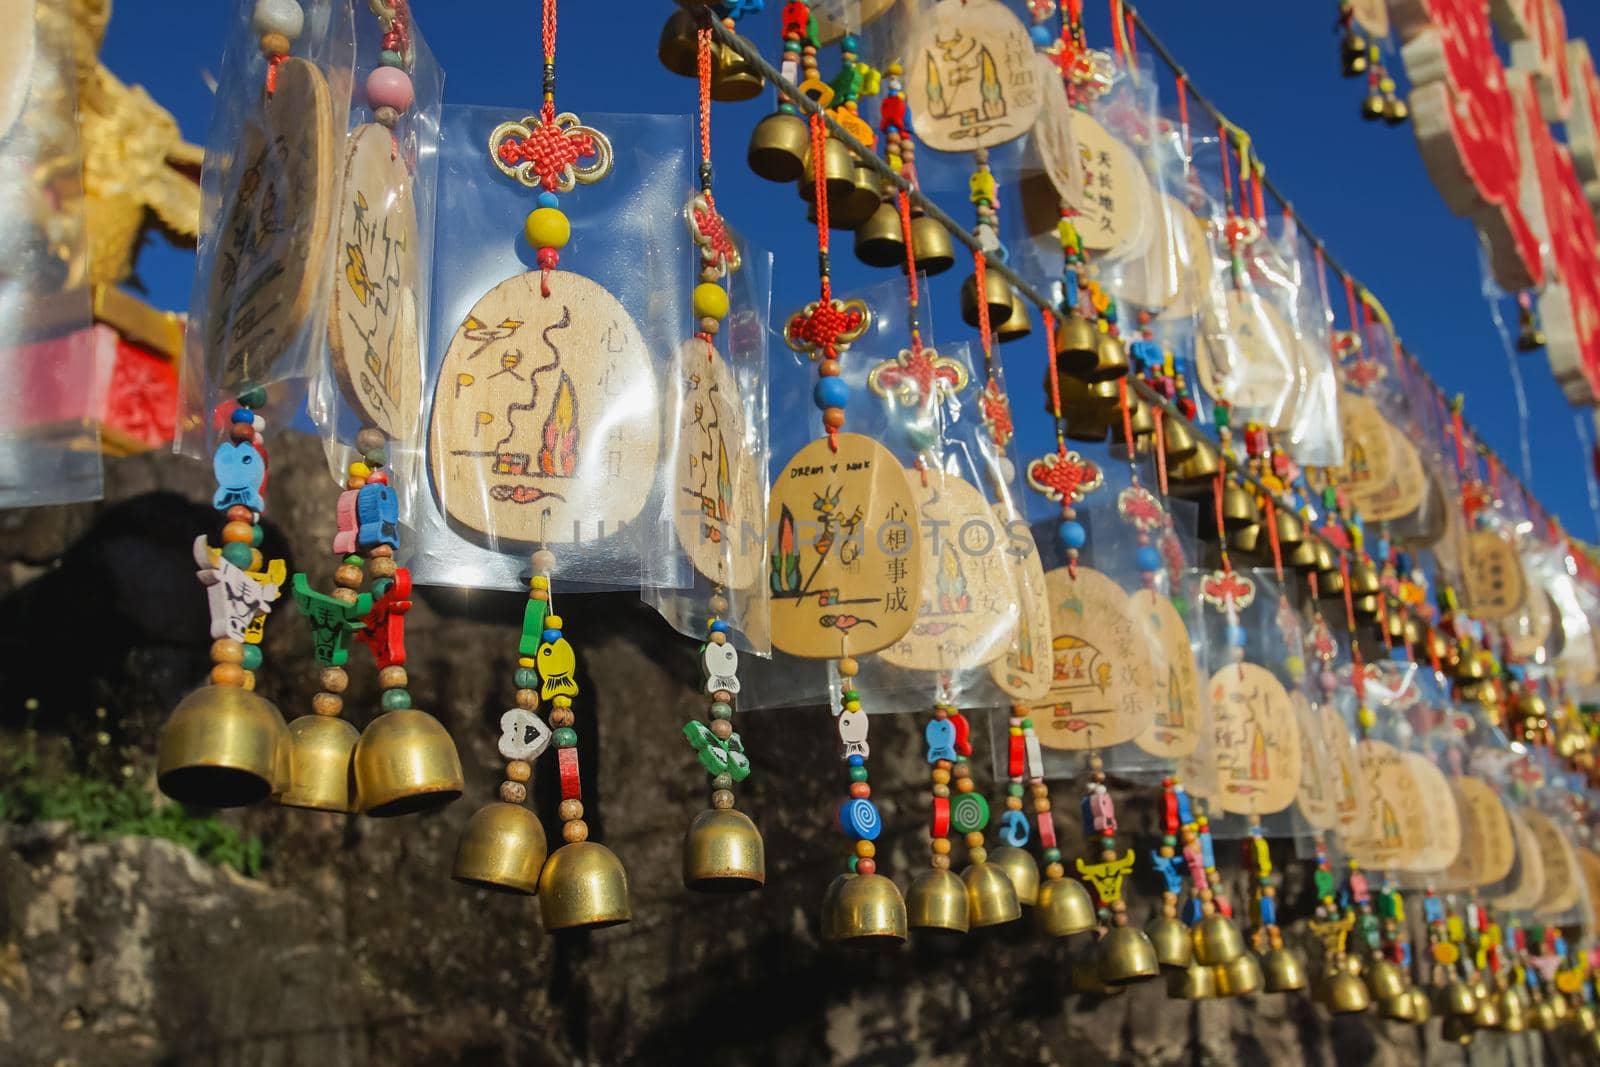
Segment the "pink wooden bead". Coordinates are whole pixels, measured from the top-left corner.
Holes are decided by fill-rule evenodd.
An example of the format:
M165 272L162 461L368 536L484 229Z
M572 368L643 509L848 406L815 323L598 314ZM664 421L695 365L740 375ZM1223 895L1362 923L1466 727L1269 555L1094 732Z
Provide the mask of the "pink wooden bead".
M366 84L368 103L373 108L389 106L403 113L412 104L414 91L411 79L402 69L380 65L369 74Z

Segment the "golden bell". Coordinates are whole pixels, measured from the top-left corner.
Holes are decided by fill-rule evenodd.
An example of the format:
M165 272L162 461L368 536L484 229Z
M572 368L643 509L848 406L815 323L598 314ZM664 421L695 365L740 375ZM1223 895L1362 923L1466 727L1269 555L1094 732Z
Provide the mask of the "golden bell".
M904 942L906 938L908 918L906 905L896 884L885 875L855 875L840 884L831 902L832 920L824 919L825 930L831 930L833 940L866 946Z
M1330 600L1343 599L1345 584L1343 575L1338 569L1327 572L1321 572L1319 565L1318 587L1317 585L1319 599Z
M288 724L290 773L290 787L275 798L280 805L343 813L355 811L356 793L353 780L352 756L360 734L351 723L339 717L311 714L299 717Z
M968 898L968 910L971 927L982 928L1011 922L1021 918L1021 909L1016 893L1004 870L996 864L986 861L971 863L961 874L961 880L965 885Z
M1010 283L997 272L985 272L984 289L991 328L997 327L1008 319L1012 310L1014 296ZM963 282L959 297L961 318L970 326L976 329L980 325L977 283L977 276L974 272Z
M1231 919L1219 913L1213 913L1202 918L1191 930L1195 960L1206 966L1225 965L1242 955L1246 950L1243 936Z
M881 202L881 179L875 170L864 163L856 162L853 168L852 190L837 206L830 200L830 227L834 229L855 229L867 222L876 212Z
M712 40L712 65L710 95L713 100L720 102L743 102L754 98L762 92L765 83L760 71L742 54L735 49L719 41Z
M1326 975L1318 991L1320 1000L1333 1014L1346 1014L1364 1011L1370 1006L1371 996L1366 984L1358 977L1342 969L1337 969L1333 973Z
M918 213L913 215L911 225L912 253L916 269L920 272L932 277L950 269L956 263L952 237L938 221L925 215Z
M1458 980L1449 983L1437 991L1436 996L1438 1014L1445 1016L1471 1017L1477 1009L1477 999L1467 984Z
M855 231L854 250L858 259L869 266L880 267L903 266L907 260L902 223L897 202L890 200L880 202L870 217Z
M207 807L237 807L255 803L288 787L283 772L288 763L289 731L276 706L250 690L235 686L206 685L190 693L179 703L161 729L157 762L158 786L165 795L181 803Z
M1313 542L1315 555L1315 568L1321 576L1339 573L1339 566L1331 547L1325 542L1318 540Z
M1195 435L1186 422L1176 418L1170 418L1164 421L1163 440L1167 465L1171 468L1189 459L1196 451Z
M837 900L843 885L858 876L852 873L842 873L832 880L824 892L820 915L820 933L822 941L829 942L835 940L837 936L835 921L837 917Z
M1088 932L1096 927L1097 919L1095 906L1085 886L1075 878L1061 877L1044 880L1039 886L1035 906L1035 924L1039 932L1048 937L1063 937Z
M1503 1021L1501 1004L1498 998L1492 992L1478 998L1478 1004L1471 1021L1475 1028L1480 1030L1497 1029L1501 1026Z
M1550 1005L1554 1019L1559 1024L1572 1021L1572 1007L1566 996L1556 993L1551 993L1547 1000Z
M1220 457L1216 448L1209 440L1196 436L1193 440L1195 449L1192 455L1169 473L1169 479L1176 494L1190 497L1210 495L1216 475L1220 469Z
M1556 1028L1558 1021L1551 1003L1546 999L1541 999L1533 1007L1530 1020L1534 1028L1542 1032L1552 1031Z
M1381 581L1376 568L1367 560L1358 560L1350 566L1349 579L1351 591L1354 597L1372 596L1381 592Z
M1378 595L1369 595L1352 599L1352 612L1360 622L1371 622L1376 620L1381 610Z
M1588 1034L1589 1040L1586 1042L1590 1056L1600 1058L1600 1032Z
M1261 524L1253 524L1231 532L1228 536L1229 545L1234 551L1244 554L1254 554L1261 548L1263 541Z
M1254 995L1262 990L1264 982L1262 968L1259 960L1253 953L1246 951L1227 964L1214 967L1218 995L1224 997L1237 997Z
M1275 521L1279 547L1285 556L1291 555L1294 550L1303 543L1305 538L1304 525L1300 517L1293 512L1282 508L1275 508Z
M1415 1005L1407 990L1392 998L1379 1000L1379 1009L1382 1017L1395 1021L1414 1022L1416 1018Z
M1375 121L1383 118L1385 107L1385 98L1380 92L1374 91L1364 98L1361 108L1361 118L1370 121Z
M1517 1033L1525 1031L1528 1025L1527 1010L1521 998L1514 988L1507 988L1500 993L1499 1002L1501 1018L1499 1029L1507 1033Z
M698 34L699 24L694 14L685 9L679 8L673 11L664 24L658 43L658 58L666 69L683 77L698 78Z
M713 809L705 810L695 817L686 834L683 849L683 881L687 888L709 892L734 892L760 888L765 882L764 842L758 828L746 814L735 809Z
M1121 339L1107 332L1100 332L1097 343L1095 361L1091 368L1083 375L1091 381L1112 381L1126 376L1129 370L1129 362L1126 349Z
M537 891L540 874L547 856L546 836L536 815L524 806L495 800L478 809L470 819L458 842L452 873L453 880L480 888L531 895Z
M1372 957L1365 962L1362 975L1374 1000L1381 1003L1392 1000L1405 991L1407 987L1404 972L1393 962L1380 957Z
M1388 125L1396 125L1403 124L1409 117L1409 108L1407 103L1397 96L1390 95L1386 98L1383 119Z
M855 161L849 149L841 142L831 137L824 139L824 188L830 213L839 210L856 191L855 182ZM808 154L802 174L797 184L798 191L802 199L808 203L814 203L816 196L814 161Z
M1108 996L1121 993L1124 988L1109 986L1103 981L1096 954L1087 954L1074 959L1071 964L1071 980L1073 988L1077 992L1101 996Z
M1297 991L1307 987L1306 965L1296 950L1286 946L1269 950L1261 959L1261 963L1266 991L1270 993Z
M1303 572L1316 570L1316 547L1311 541L1304 541L1289 552L1285 554L1285 562Z
M1031 334L1031 322L1028 301L1014 288L1011 295L1011 311L996 332L997 341L1002 344L1021 339Z
M1102 443L1106 440L1112 421L1110 414L1092 411L1067 412L1065 436L1070 440L1087 443Z
M1109 419L1113 417L1120 418L1119 389L1115 382L1089 382L1082 379L1068 377L1060 380L1059 385L1063 410L1069 414L1074 412L1091 413ZM1045 388L1048 393L1048 381Z
M1030 907L1036 905L1040 880L1039 867L1032 854L1025 849L1008 846L1002 846L988 851L988 861L1001 869L1006 875L1011 884L1019 904Z
M1600 1015L1591 1004L1581 1004L1574 1010L1574 1023L1579 1030L1584 1033L1594 1033L1600 1030Z
M1222 503L1222 516L1224 524L1229 531L1234 531L1260 523L1260 508L1253 492L1230 480L1224 485Z
M1159 964L1164 968L1175 969L1187 969L1193 961L1192 937L1188 926L1175 917L1157 913L1146 925L1145 931L1155 950Z
M607 927L630 921L632 916L626 872L617 856L607 847L597 842L586 840L564 844L548 857L538 880L538 893L543 924L547 931L584 927Z
M1057 369L1061 374L1086 379L1095 368L1099 360L1099 346L1100 332L1095 324L1076 311L1070 311L1057 325L1054 341L1054 352Z
M443 806L459 797L465 785L457 749L445 728L431 715L414 707L386 712L368 724L354 750L353 761L358 804L362 813L375 817L403 815Z
M1441 1029L1441 1035L1444 1040L1461 1046L1470 1044L1474 1035L1474 1027L1471 1019L1457 1016L1448 1016L1444 1019Z
M1131 430L1137 447L1139 441L1147 438L1154 433L1154 418L1149 404L1141 398L1130 400L1127 430ZM1119 403L1113 412L1111 431L1113 441L1125 445L1125 431Z
M1412 987L1407 994L1411 998L1414 1016L1413 1021L1416 1025L1423 1025L1431 1018L1432 1014L1431 1002L1425 991L1416 987Z
M1098 969L1101 980L1109 987L1117 987L1155 977L1161 972L1154 945L1141 929L1131 926L1113 926L1100 941L1098 947Z
M1196 1000L1212 999L1218 996L1216 972L1213 968L1196 963L1184 967L1166 969L1167 995L1173 999Z
M797 113L778 111L763 118L753 130L747 153L747 161L752 171L760 177L777 182L797 181L805 172L810 146L810 131L807 121Z
M948 869L930 868L915 876L906 894L905 904L908 928L920 930L937 930L966 934L969 929L969 907L967 889L961 878Z

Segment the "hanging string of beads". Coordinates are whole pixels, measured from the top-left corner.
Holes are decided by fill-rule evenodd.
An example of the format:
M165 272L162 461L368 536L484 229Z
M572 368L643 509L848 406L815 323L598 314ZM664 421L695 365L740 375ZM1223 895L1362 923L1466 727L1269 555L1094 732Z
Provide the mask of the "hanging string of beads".
M1248 842L1246 846L1246 865L1253 875L1252 900L1254 907L1255 928L1252 932L1253 947L1258 954L1281 949L1284 945L1282 933L1277 920L1276 888L1272 879L1273 870L1269 845L1258 817L1252 817L1248 830Z
M223 515L220 550L210 548L204 534L194 542L200 581L207 586L211 619L211 684L253 690L263 658L261 648L267 613L278 596L284 569L281 561L274 561L275 570L266 566L260 547L264 534L260 521L265 506L261 493L267 474L267 454L262 434L266 422L255 410L266 404L266 391L258 388L241 393L228 420L228 441L219 445L212 464L219 483L212 506ZM243 578L232 577L229 567L244 572Z

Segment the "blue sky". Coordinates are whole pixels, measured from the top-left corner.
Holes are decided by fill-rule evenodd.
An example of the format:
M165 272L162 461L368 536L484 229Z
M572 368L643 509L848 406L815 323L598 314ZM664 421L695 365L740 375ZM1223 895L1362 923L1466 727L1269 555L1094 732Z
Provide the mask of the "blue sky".
M1476 237L1469 223L1450 214L1423 170L1411 130L1364 123L1356 116L1362 85L1338 78L1333 0L1199 4L1189 0L1147 0L1139 10L1185 65L1194 84L1252 135L1273 181L1290 195L1299 216L1326 241L1333 253L1384 301L1402 336L1448 393L1465 393L1468 417L1516 471L1520 464L1519 430L1510 371L1481 292ZM666 72L655 59L656 36L672 5L668 0L604 3L567 1L560 7L559 103L578 112L690 112L695 105L693 83ZM115 7L103 58L118 77L143 86L176 116L189 140L203 141L212 103L204 72L216 72L233 4L176 0L124 0ZM446 74L447 102L501 105L520 116L537 96L538 5L530 0L476 0L447 4L414 0L415 15ZM792 191L753 178L742 161L749 130L771 107L766 96L747 103L716 105L715 122L718 203L736 226L778 253L773 308L780 315L814 295L814 231ZM1533 491L1573 532L1593 540L1598 532L1583 471L1589 462L1576 437L1573 408L1569 407L1540 355L1523 359ZM1047 430L1034 391L1042 349L1024 342L1005 350L1024 454L1047 447ZM186 307L193 260L156 240L140 259L139 275L153 304ZM958 268L935 281L936 336L971 335L953 314L956 288L967 271ZM1567 3L1568 32L1600 44L1600 10L1576 1ZM780 0L768 0L768 11L744 23L743 30L771 54ZM844 289L887 277L859 266L845 250L836 257L837 286ZM1104 4L1087 4L1091 40L1107 42ZM965 205L947 196L940 199L959 219L967 216Z

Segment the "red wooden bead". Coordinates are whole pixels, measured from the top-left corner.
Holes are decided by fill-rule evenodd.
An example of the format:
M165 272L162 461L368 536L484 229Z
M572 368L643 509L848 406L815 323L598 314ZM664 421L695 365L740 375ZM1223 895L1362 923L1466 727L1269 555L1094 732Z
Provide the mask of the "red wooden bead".
M579 756L576 748L562 748L557 751L561 792L563 799L581 799L581 786L579 774Z
M1054 823L1051 812L1046 811L1037 813L1037 824L1039 841L1041 848L1048 849L1056 847L1057 842L1054 827Z
M1008 761L1008 777L1019 778L1023 776L1025 764L1025 740L1023 735L1019 733L1009 736Z
M949 717L956 730L954 746L959 755L970 756L973 752L970 737L970 724L963 714L956 712Z
M933 797L931 833L933 837L944 837L948 835L950 826L949 800L945 797Z
M230 522L236 522L253 523L254 515L251 509L243 505L233 505L227 510L226 519Z
M850 788L850 796L857 798L863 798L870 797L871 792L869 783L865 782L852 782Z
M856 870L858 874L863 876L875 874L876 869L875 860L870 858L860 858L857 862Z

